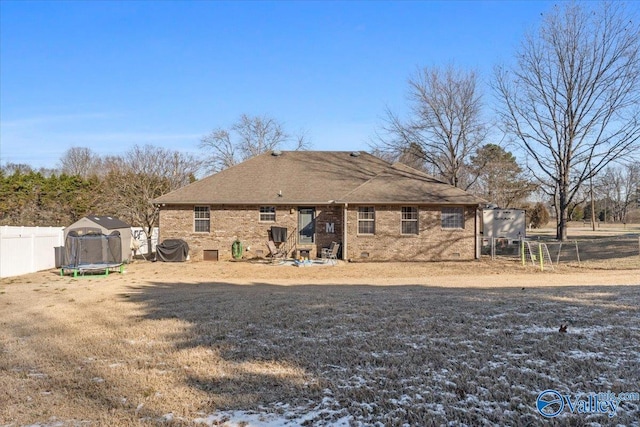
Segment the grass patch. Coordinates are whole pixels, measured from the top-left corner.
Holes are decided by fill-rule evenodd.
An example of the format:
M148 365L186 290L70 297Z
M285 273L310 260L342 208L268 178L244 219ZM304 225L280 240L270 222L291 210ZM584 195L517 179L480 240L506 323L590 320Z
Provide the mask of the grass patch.
M314 273L292 269L297 282L275 283L255 278L278 267L256 266L217 267L244 269L249 285L201 278L219 273L209 263L182 264L180 280L156 280L156 272L165 277L180 266L157 266L132 282L111 276L92 287L71 286L62 294L55 289L26 294L34 285L11 285L7 287L11 311L3 314L0 332L0 401L0 420L18 425L59 422L72 425L88 421L97 425L187 425L199 423L214 425L239 413L251 421L251 414L293 420L293 424L328 425L340 421L369 425L533 425L544 422L534 407L537 394L549 387L564 392L637 392L640 376L637 344L640 340L640 286L542 286L548 281L574 280L571 274L530 272L511 279L475 263L484 276L468 272L440 277L456 286L417 284L424 275L392 285L376 283L372 277L396 266L389 264L356 267L373 272L371 279L327 280L323 285L304 280L305 274L350 276L351 269L330 268ZM589 423L636 425L640 415L640 402L625 403L613 417L562 414L559 422L577 426ZM501 283L499 287L472 287L492 278ZM559 333L559 325L567 325L567 333ZM415 269L441 268L416 265Z

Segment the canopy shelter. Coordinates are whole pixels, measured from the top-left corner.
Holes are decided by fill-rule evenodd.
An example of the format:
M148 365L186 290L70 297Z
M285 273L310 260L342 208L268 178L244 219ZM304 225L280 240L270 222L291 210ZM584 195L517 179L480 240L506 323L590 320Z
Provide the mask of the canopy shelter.
M112 216L89 215L82 218L69 226L65 228L64 235L65 243L69 232L74 231L80 235L85 234L90 231L95 232L96 230L105 235L108 235L115 231L120 232L121 248L121 254L120 258L122 263L128 261L131 255L131 243L132 237L131 226L117 218Z
M72 272L75 278L79 274L83 275L89 272L93 273L100 272L107 276L110 271L118 269L121 274L123 265L121 236L119 231L114 231L108 235L102 234L100 229L95 228L91 229L69 230L65 241L65 262L61 268L61 275L64 275L66 271Z

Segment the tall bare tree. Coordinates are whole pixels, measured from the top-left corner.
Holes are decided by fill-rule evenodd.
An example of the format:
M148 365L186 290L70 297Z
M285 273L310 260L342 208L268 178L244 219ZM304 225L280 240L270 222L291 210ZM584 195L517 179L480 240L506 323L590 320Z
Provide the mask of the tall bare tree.
M107 176L103 181L106 186L105 191L107 195L105 202L124 220L135 226L141 226L145 228L146 234L150 237L158 219L158 209L153 205L152 200L166 193L179 188L193 181L195 176L202 165L194 156L150 145L140 146L136 145L123 156L112 157L107 159L108 169Z
M304 134L292 135L286 132L282 123L268 116L251 116L244 114L229 128L217 128L201 139L200 147L208 153L205 163L210 172L217 172L265 152L283 148L287 144L291 149L299 150L308 148L309 144L308 138Z
M640 130L638 111L640 104L640 30L636 21L632 20L621 2L601 3L566 2L556 6L551 13L545 15L537 32L529 33L524 39L517 54L517 62L512 68L497 68L495 89L501 104L499 113L507 133L520 143L533 163L531 170L542 183L548 182L547 191L554 198L557 221L557 238L564 241L567 236L568 209L583 184L602 170L611 162L632 152L638 145Z
M98 176L100 172L101 161L99 156L89 148L83 147L72 147L65 151L65 152L59 161L59 168L62 173L72 176L79 176L83 178L87 178L92 175Z
M629 211L636 203L636 191L640 186L640 163L636 162L614 167L608 167L597 181L596 186L601 199L604 199L606 209L605 218L610 217L613 221L626 222L627 216Z
M424 169L458 187L467 188L470 183L465 178L469 157L485 141L487 134L487 127L482 117L482 106L481 97L477 85L478 78L474 71L463 71L450 65L443 70L438 68L422 68L409 81L409 116L405 121L388 108L383 131L374 143L378 150L391 152L398 158L403 157L412 164L422 163Z

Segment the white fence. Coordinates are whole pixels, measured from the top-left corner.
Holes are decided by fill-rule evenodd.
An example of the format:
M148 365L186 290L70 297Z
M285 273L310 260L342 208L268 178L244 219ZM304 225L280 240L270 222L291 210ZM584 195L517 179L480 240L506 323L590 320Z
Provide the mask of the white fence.
M0 226L0 278L9 277L55 268L55 248L64 246L64 227L36 227ZM132 238L142 243L137 253L147 256L148 252L146 241L146 234L141 227L132 227ZM158 237L158 229L155 227L152 237L152 252L154 252Z
M136 254L146 256L148 255L147 234L145 230L141 227L132 227L132 241L137 241L139 249L137 249ZM158 234L159 230L156 226L153 230L151 238L151 253L155 252L155 249L158 242Z
M10 277L48 269L55 267L55 247L63 246L63 227L27 227L1 226L0 231L0 277Z

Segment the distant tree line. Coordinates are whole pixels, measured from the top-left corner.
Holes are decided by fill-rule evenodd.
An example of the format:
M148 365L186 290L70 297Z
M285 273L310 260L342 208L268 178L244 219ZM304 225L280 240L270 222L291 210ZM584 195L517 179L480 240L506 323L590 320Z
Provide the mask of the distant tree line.
M66 226L98 208L101 197L102 187L100 179L96 176L89 177L71 176L63 173L59 175L50 171L35 171L25 167L16 168L14 164L0 169L0 225L47 226Z
M147 145L135 146L123 155L102 157L85 147L75 147L67 150L60 160L58 168L33 170L29 165L8 164L0 168L0 225L47 226L66 226L89 214L102 214L113 215L135 226L142 226L148 231L158 225L157 218L158 211L151 201L157 197L194 181L205 163L200 158L161 148ZM538 185L528 178L511 153L494 144L487 144L478 148L470 160L467 170L474 171L474 181L467 190L503 208L527 208L528 224L535 228L545 226L549 220L548 210L544 203L530 203L527 198L538 191ZM594 180L593 194L585 188L569 208L569 219L575 221L591 220L591 197L593 197L596 221L627 222L640 219L630 214L640 212L640 162L608 167L602 175Z
M60 168L35 170L26 165L9 164L0 168L0 225L45 226L67 226L89 214L113 215L133 226L144 227L149 235L158 222L158 211L152 202L154 198L194 181L201 164L195 157L167 149L147 145L135 146L123 155L102 157L85 147L75 147L68 150L60 160Z

